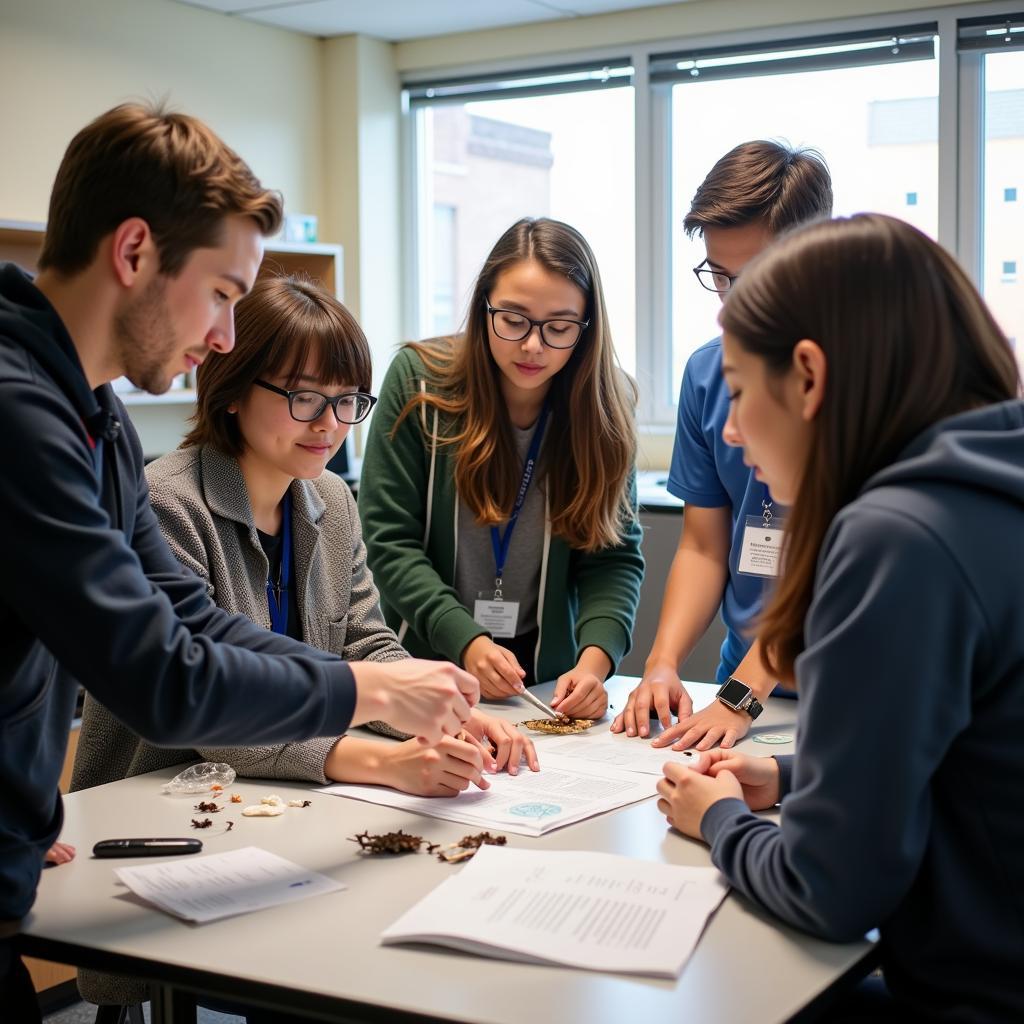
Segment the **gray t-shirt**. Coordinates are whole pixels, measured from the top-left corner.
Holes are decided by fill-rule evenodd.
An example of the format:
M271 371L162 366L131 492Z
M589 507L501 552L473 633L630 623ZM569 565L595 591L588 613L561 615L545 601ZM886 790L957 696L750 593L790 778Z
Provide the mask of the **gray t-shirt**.
M516 633L521 635L536 627L537 608L544 539L545 491L541 478L535 473L513 532L503 577L504 600L520 602ZM477 524L471 511L459 497L458 544L455 572L455 587L463 604L472 612L481 591L487 591L488 597L493 594L496 568L491 539L491 527ZM514 440L521 467L525 460L534 431L534 426L525 429L513 428ZM499 528L503 536L507 525L503 522Z

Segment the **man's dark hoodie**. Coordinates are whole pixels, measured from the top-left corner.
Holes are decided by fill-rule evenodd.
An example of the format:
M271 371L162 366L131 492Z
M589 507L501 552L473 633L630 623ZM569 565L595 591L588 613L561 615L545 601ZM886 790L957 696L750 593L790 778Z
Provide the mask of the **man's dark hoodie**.
M0 721L0 920L21 918L31 906L44 854L61 829L62 813L58 784L79 682L144 739L171 746L277 743L345 732L355 707L355 685L346 662L261 629L242 616L228 616L208 599L204 583L181 568L166 545L149 505L141 448L134 429L109 386L90 390L71 339L57 313L24 273L11 264L0 264Z
M780 758L784 796L779 827L748 812L740 800L721 800L707 811L701 825L714 861L738 889L795 927L837 941L852 940L879 926L886 980L908 1009L907 1019L970 1022L1024 1021L1024 553L1024 402L1011 401L948 418L921 436L890 466L870 479L860 495L835 518L822 547L797 675L800 694L796 758Z

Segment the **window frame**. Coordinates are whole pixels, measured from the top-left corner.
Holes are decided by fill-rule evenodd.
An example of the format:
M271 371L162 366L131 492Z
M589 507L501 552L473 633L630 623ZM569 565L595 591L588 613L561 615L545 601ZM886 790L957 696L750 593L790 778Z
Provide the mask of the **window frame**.
M992 0L986 3L972 3L790 24L580 50L541 57L462 65L432 73L416 72L402 76L402 158L404 246L403 328L407 337L418 337L422 311L430 306L420 274L427 241L423 227L425 188L417 169L428 164L429 142L417 130L417 109L410 104L407 88L460 78L522 77L572 65L629 59L633 66L635 175L636 374L640 388L638 420L642 433L667 434L675 431L677 398L652 385L671 373L672 238L682 226L671 224L671 81L651 82L650 58L674 51L767 45L774 42L815 41L824 36L900 28L912 24L935 22L938 41L938 241L956 256L976 284L981 288L984 161L984 54L1003 47L961 51L958 47L959 22L1024 14L1024 0Z

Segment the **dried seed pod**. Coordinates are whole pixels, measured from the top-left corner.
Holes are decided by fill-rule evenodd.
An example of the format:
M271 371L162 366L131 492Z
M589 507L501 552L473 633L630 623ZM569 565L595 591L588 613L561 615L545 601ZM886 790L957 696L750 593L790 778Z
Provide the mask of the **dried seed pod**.
M543 733L561 735L579 733L590 728L595 724L595 720L589 719L555 719L546 718L522 721L518 724L532 731Z
M486 831L473 835L467 835L455 843L450 844L440 849L437 855L439 860L451 863L455 863L470 859L481 846L486 845L505 846L508 838L502 835L495 836Z
M418 852L425 846L429 854L438 848L436 844L431 844L420 836L408 834L399 829L398 831L379 835L373 835L365 832L349 837L349 841L357 842L363 851L372 854L397 854L413 852Z

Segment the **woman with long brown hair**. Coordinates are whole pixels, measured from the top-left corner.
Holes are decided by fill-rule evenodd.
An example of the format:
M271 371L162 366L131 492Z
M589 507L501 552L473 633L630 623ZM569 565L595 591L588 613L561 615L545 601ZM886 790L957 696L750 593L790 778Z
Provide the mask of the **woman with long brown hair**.
M782 578L759 626L768 669L799 687L796 757L757 758L720 750L703 755L702 773L666 767L659 806L676 829L709 842L713 860L737 889L790 924L837 942L853 940L878 926L886 986L868 981L833 1020L885 1019L989 1022L1024 1019L1024 989L1018 979L1024 956L1024 816L1020 812L1020 780L1024 773L1024 610L1021 557L1013 554L1024 527L1024 405L1012 350L964 272L938 245L907 224L877 214L804 227L750 264L723 307L724 370L733 403L724 435L790 509ZM781 825L749 813L782 803Z
M600 717L608 705L603 683L629 647L643 573L635 493L635 390L629 378L617 368L597 264L586 240L570 226L550 219L523 219L498 240L476 280L463 333L403 347L388 372L369 434L359 494L368 554L386 618L413 654L456 661L479 679L484 696L503 698L534 682L558 678L553 706L576 717Z

